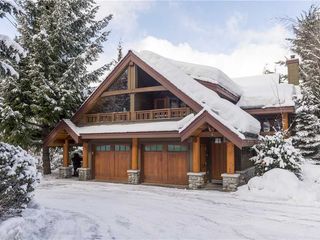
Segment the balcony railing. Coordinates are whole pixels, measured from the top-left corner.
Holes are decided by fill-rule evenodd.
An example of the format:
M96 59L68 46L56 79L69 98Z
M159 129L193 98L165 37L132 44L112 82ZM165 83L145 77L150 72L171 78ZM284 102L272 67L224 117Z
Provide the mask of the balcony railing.
M86 114L85 117L85 123L109 123L116 122L137 121L150 120L173 119L177 119L182 118L191 113L190 108L186 107L184 108L172 108L162 109L146 110L131 112L118 112L108 113Z

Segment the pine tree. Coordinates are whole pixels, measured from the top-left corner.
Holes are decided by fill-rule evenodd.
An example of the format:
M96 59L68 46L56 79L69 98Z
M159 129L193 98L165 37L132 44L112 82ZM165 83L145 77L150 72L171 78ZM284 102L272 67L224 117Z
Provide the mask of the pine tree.
M301 60L300 65L301 96L297 100L297 114L295 122L296 127L295 131L297 135L292 139L295 146L301 149L303 156L315 159L319 159L320 155L320 144L318 143L320 139L320 129L319 125L320 113L320 35L320 11L319 7L312 5L308 11L302 13L302 15L295 20L292 26L294 35L294 37L288 40L292 43L292 51L298 54Z
M300 70L301 75L301 79L305 84L313 93L314 96L320 101L320 10L318 6L312 5L308 11L302 13L301 17L298 17L292 26L293 30L294 36L293 38L288 39L292 44L291 48L293 52L297 53L301 59Z
M307 158L320 159L320 119L318 118L320 109L319 101L318 101L309 87L305 84L301 84L301 94L296 101L297 108L296 109L296 114L294 134L292 138L294 146L300 149L303 156Z
M301 170L301 163L303 159L298 149L293 147L291 139L285 139L285 132L281 131L277 131L275 135L267 136L261 136L259 143L253 146L253 150L256 152L256 156L252 157L250 160L254 162L255 167L257 175L262 175L266 172L272 169L276 168L280 168L289 170L296 174L299 178Z
M103 52L103 44L107 39L109 32L105 30L112 16L108 16L99 21L95 19L98 8L93 0L22 0L22 6L25 13L18 18L19 42L28 51L28 55L19 63L20 77L6 86L3 104L4 112L1 117L1 125L4 130L4 135L9 141L26 147L33 146L42 147L42 154L44 174L50 173L49 149L41 145L43 140L54 126L58 122L63 118L69 118L78 108L87 96L89 84L97 80L111 65L107 64L92 72L87 72L87 67L97 60L99 54Z
M15 41L11 39L6 35L0 33L0 77L2 78L10 76L19 77L18 73L15 68L15 65L20 62L21 57L25 57L25 52L21 46ZM14 16L21 14L21 9L13 1L5 0L0 0L0 18L7 18L7 20L10 24L14 25L14 23L9 19L7 15Z

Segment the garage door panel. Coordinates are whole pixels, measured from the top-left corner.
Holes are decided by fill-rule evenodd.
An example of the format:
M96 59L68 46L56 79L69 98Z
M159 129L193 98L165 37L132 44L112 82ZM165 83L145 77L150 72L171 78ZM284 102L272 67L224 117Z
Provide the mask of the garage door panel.
M129 168L130 158L131 156L128 145L116 145L122 147L120 148L118 146L119 151L115 151L115 145L97 145L95 153L95 178L102 180L108 180L127 181L128 177L127 176L127 171ZM127 146L124 149L123 146Z
M129 168L130 156L131 158L130 152L115 152L114 165L114 177L120 180L127 180L127 171Z
M100 151L102 152L96 152L95 157L95 178L98 179L107 179L111 177L112 177L112 173L111 169L113 169L114 165L113 161L114 157L114 152Z
M182 149L178 147L175 148L177 145L180 146L180 144L171 145L167 146L168 145L155 144L151 144L145 146L143 154L143 170L144 182L152 183L175 184L187 184L188 158L187 149L183 148L184 151L176 152ZM150 151L157 148L159 151ZM173 151L168 151L169 148ZM154 146L157 145L157 147Z
M161 152L144 152L143 162L143 166L144 180L146 182L150 182L150 183L154 182L158 183L162 182L162 163L163 153Z
M167 182L171 184L187 184L187 173L188 169L187 154L186 152L182 152L176 153L172 152L168 152L168 180Z

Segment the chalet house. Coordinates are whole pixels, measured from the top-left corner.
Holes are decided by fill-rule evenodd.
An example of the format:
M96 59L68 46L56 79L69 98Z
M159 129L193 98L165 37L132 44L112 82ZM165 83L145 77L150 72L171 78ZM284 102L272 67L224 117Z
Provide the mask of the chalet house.
M123 59L87 99L71 118L62 120L47 137L44 143L48 146L63 146L63 165L60 169L60 177L71 177L71 170L69 156L69 146L76 145L83 145L83 161L79 173L80 180L93 179L114 182L127 182L132 184L147 183L151 184L184 185L192 189L200 188L209 182L222 183L225 190L234 190L240 184L244 183L255 173L250 162L250 147L256 143L259 135L272 134L273 129L288 129L295 110L293 99L298 78L298 60L293 58L287 61L288 71L288 83L279 83L279 74L271 74L235 79L231 79L224 73L216 68L171 60L148 51L136 52L130 51Z

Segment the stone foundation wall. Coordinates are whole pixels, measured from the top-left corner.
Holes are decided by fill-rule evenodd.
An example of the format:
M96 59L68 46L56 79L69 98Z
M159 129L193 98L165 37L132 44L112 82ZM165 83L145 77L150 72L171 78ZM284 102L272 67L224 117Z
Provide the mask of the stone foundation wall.
M240 174L240 183L238 184L242 185L247 184L249 180L255 176L256 175L255 172L255 167L252 167L248 168L244 170L240 171L236 171L237 174Z
M78 168L79 174L79 180L82 181L86 181L91 179L91 169L89 168Z
M225 173L221 175L223 179L223 190L226 191L236 191L238 186L239 186L240 182L240 174L229 174Z
M72 167L70 166L68 167L60 167L59 170L59 178L71 178L72 176Z
M186 174L188 175L189 188L192 189L198 189L204 187L205 183L205 174L204 172L196 173L190 172Z
M128 177L128 183L131 184L139 184L140 182L140 170L129 170L127 171Z

